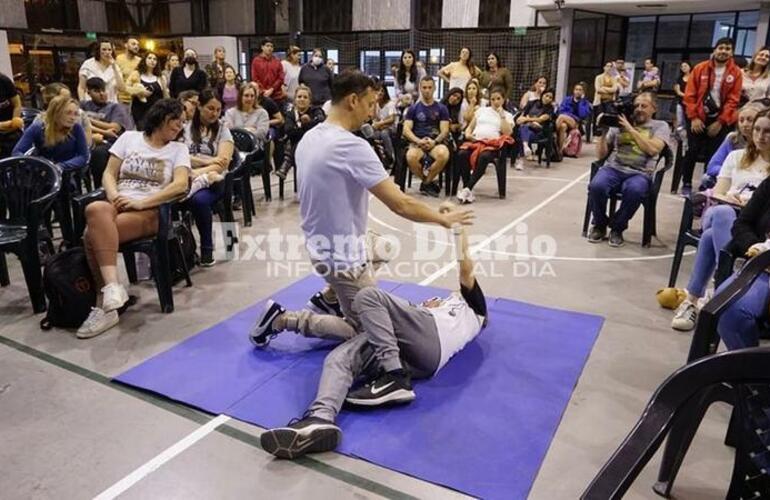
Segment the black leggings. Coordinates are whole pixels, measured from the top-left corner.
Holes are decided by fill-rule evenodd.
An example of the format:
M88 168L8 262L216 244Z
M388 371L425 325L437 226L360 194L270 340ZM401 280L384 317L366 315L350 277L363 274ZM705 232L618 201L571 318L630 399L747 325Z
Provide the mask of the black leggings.
M460 175L463 182L463 186L472 190L475 185L485 174L488 164L496 162L499 151L493 150L481 152L477 157L476 168L471 172L470 160L471 150L460 150L458 153L458 163L460 171Z
M683 185L691 186L692 183L695 165L699 156L703 159L705 165L707 165L713 155L722 143L732 128L723 125L719 133L714 137L709 137L705 129L701 134L694 134L691 129L690 123L688 121L687 128L688 150L683 159L682 166L682 181Z

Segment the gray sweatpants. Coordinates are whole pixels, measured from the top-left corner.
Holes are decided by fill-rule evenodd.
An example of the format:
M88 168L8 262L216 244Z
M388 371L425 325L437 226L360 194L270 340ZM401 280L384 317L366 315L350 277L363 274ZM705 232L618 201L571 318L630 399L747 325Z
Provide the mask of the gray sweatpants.
M435 373L441 358L440 341L433 316L426 310L374 287L367 287L357 293L353 302L353 309L360 319L363 329L363 333L346 341L332 351L325 360L316 398L308 409L311 415L331 421L335 420L355 379L361 375L374 376L380 368L388 371L402 367L402 359L413 379L427 378Z
M358 316L353 307L353 302L356 295L363 288L376 286L376 281L373 275L370 264L350 270L326 273L322 263L313 262L317 272L322 275L335 292L345 319L333 315L319 314L308 310L294 311L287 311L274 326L279 330L284 329L302 334L304 336L344 341L355 336L360 329L360 324Z

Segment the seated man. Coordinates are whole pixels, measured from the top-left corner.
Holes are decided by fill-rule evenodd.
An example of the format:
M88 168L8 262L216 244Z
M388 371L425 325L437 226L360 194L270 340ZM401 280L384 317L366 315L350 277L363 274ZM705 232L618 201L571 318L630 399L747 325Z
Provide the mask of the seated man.
M101 187L101 179L109 157L109 149L119 135L125 131L134 129L133 121L125 105L115 102L109 102L107 98L106 83L100 77L91 77L86 82L86 89L91 100L81 102L81 107L90 121L92 134L93 147L89 164L95 187Z
M661 153L670 139L670 129L665 122L651 119L657 109L655 99L652 93L641 93L634 101L633 125L623 114L618 117L622 131L614 127L610 127L605 137L600 139L597 145L597 154L600 159L607 156L608 148L612 146L612 151L589 185L589 196L593 219L593 226L587 239L592 243L601 242L606 236L609 220L606 212L609 195L618 191L622 193L622 200L619 210L614 214L610 229L609 246L618 247L624 245L623 232L650 189L657 156Z
M406 114L403 130L403 137L410 143L406 154L406 158L410 171L422 180L419 192L435 197L439 197L440 189L436 179L448 163L450 155L449 148L442 143L448 138L450 117L448 109L442 104L434 100L435 83L431 77L427 76L420 80L420 100L409 108Z
M558 132L558 143L559 151L562 152L567 145L567 136L571 130L578 129L580 122L587 119L591 113L591 105L585 97L585 84L581 82L574 85L572 96L565 98L559 107L556 123L556 127Z
M530 145L533 138L542 131L543 125L552 120L555 113L553 105L554 97L554 92L551 88L543 92L540 99L530 100L516 121L517 129L522 147L522 152L526 159L532 161L534 158Z
M316 398L302 419L285 427L268 430L261 437L261 445L264 450L280 458L296 459L305 454L334 450L340 442L341 430L334 422L344 402L354 405L370 407L386 404L408 403L416 397L411 384L411 378L428 378L434 375L457 353L477 336L486 323L487 313L485 298L473 272L474 265L468 253L467 239L462 228L458 227L454 230L460 241L460 290L443 299L434 297L418 306L374 287L364 288L357 293L352 306L357 310L365 333L352 338L336 348L326 358ZM350 391L354 381L360 378L371 381L358 389ZM451 204L442 205L441 210L451 210Z

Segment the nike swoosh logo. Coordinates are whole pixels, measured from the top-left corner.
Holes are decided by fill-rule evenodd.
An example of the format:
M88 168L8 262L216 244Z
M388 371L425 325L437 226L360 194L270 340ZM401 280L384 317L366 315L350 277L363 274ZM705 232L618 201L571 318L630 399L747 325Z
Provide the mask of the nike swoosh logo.
M311 436L305 437L307 438L303 438L299 435L294 444L294 447L299 451L303 450L305 448L313 442L314 440Z
M392 381L380 387L374 387L374 385L371 389L371 394L376 395L385 390L394 384Z

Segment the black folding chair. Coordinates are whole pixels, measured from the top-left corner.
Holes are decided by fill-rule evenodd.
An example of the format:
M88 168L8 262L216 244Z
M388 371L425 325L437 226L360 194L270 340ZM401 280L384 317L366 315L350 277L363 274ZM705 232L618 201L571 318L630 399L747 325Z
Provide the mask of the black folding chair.
M744 265L730 284L716 294L700 311L688 354L687 363L693 363L715 353L720 341L717 329L720 314L734 302L748 291L752 284L770 265L770 252L764 252L750 260ZM711 403L719 401L735 403L730 391L723 388L719 391L715 390L705 396L696 404L682 410L682 415L673 425L668 435L658 475L658 481L653 488L657 494L669 498L674 481L699 424ZM728 268L733 266L734 258L727 251L722 253L717 274L723 283ZM767 362L765 362L765 372L770 374L767 370Z
M656 219L656 210L658 197L663 178L665 174L673 165L673 153L669 147L665 146L658 158L657 163L658 161L649 192L642 203L644 213L642 243L642 247L650 247L652 236L657 236ZM582 229L582 235L587 238L591 215L591 202L590 197L587 197ZM609 202L610 206L610 220L616 212L618 201L622 200L622 194L618 192L611 194ZM589 184L603 165L605 160L600 160L592 163ZM659 169L660 161L664 161L664 166Z
M41 241L47 241L50 250L52 250L51 235L44 225L44 217L56 199L61 188L61 169L46 159L27 156L21 156L0 160L0 285L5 286L10 284L5 254L13 253L20 259L30 299L35 313L42 313L47 309L42 284L41 263L39 250Z
M254 137L248 130L240 128L234 128L230 130L233 137L236 150L235 155L239 156L243 168L241 172L238 176L233 178L233 188L235 192L239 192L242 198L244 223L245 226L251 226L252 222L252 216L256 216L255 204L251 184L251 175L261 173L265 183L265 177L263 172L265 157L264 152L256 150L256 141ZM268 173L265 189L266 197L270 189L270 181Z
M173 203L164 203L158 207L159 213L158 233L154 236L124 243L119 246L119 251L123 256L129 281L134 284L138 281L136 269L135 253L145 253L150 258L151 272L156 285L162 312L169 313L174 311L173 289L173 280L170 257L170 245L175 245L177 253L181 258L181 264L187 288L193 285L188 271L192 263L185 262L184 256L172 217L172 209ZM85 209L88 204L100 200L106 200L106 195L103 188L90 193L73 198L73 205L76 209L78 234L82 235L85 225Z
M770 478L767 470L758 469L752 462L756 452L767 454L767 436L769 427L766 414L762 416L762 409L770 405L770 395L767 390L770 383L770 348L752 348L718 354L691 363L676 371L655 392L635 427L593 480L580 498L584 500L613 500L622 498L675 425L683 422L690 426L694 435L700 422L690 420L692 408L703 414L711 403L728 398L735 404L733 441L736 446L736 454L731 483L726 498L764 499L770 497ZM655 492L667 497L671 490L661 490L656 487Z
M507 192L507 181L506 158L510 156L512 146L505 146L497 150L494 161L498 188L498 195L500 199L505 199ZM452 186L451 195L454 196L457 194L461 177L461 168L463 168L459 161L459 154L455 154L453 160L450 165L453 170L452 177Z

